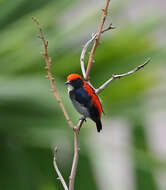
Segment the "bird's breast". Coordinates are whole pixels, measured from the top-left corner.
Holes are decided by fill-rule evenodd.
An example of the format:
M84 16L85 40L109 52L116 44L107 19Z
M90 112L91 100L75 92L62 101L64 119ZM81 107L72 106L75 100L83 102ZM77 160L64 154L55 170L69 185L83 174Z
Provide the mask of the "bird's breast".
M88 109L86 105L88 103L86 98L82 96L84 95L77 93L77 91L72 90L70 91L69 92L70 98L72 102L72 103L78 112L86 117L90 117L90 114Z

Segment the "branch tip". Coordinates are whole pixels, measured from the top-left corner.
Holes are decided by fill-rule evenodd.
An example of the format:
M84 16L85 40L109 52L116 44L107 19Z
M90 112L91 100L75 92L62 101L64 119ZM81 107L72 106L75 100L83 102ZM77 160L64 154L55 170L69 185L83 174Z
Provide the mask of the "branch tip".
M97 89L95 90L96 94L98 94L103 90L104 90L105 87L109 85L107 84L109 84L114 80L118 78L120 79L121 78L132 74L136 72L142 68L146 65L151 61L151 58L148 58L144 63L138 66L132 70L126 73L120 74L115 74L117 75L114 74L112 75L110 79L109 79L102 85Z
M100 38L103 28L106 18L107 14L107 12L110 0L106 0L106 2L105 7L101 10L103 11L102 20L100 25L98 29L98 31L95 38L96 40L91 50L89 57L87 68L86 73L85 80L88 80L89 78L90 72L93 64L93 60L94 54L98 45L99 45Z
M58 149L57 145L54 149L54 153L56 154L58 150Z
M111 23L108 28L111 29L115 29L116 27L112 25L114 24Z

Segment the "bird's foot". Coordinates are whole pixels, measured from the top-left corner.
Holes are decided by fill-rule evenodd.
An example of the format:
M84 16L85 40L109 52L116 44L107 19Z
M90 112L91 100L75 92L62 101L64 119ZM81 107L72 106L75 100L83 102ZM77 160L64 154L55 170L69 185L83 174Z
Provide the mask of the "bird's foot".
M86 118L87 117L83 116L79 119L82 120L86 122Z

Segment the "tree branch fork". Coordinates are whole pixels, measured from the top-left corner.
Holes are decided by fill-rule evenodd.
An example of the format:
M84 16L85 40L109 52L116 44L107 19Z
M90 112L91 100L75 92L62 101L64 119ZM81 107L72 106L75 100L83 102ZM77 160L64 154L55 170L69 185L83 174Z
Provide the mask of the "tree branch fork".
M48 78L50 82L51 86L51 89L60 107L69 126L73 130L74 134L74 153L72 166L69 178L69 185L66 183L58 167L57 162L57 148L55 148L54 153L53 164L55 169L58 176L57 180L60 180L64 190L74 190L75 178L78 164L80 147L79 149L79 132L85 120L84 118L80 119L77 125L74 125L70 118L68 113L63 105L61 97L57 89L55 84L55 80L52 76L52 74L50 70L51 63L51 59L48 54L48 43L45 38L44 33L40 25L39 21L35 18L33 16L33 20L39 29L40 35L37 36L42 40L44 50L43 54L45 61L46 66L45 67L47 74L46 78ZM99 26L98 31L97 33L92 35L92 36L83 47L80 58L80 63L82 74L85 80L90 83L89 78L90 73L92 66L94 62L93 58L97 47L99 45L101 34L105 33L106 32L115 28L112 24L112 23L105 29L103 29L107 15L109 3L110 3L110 0L106 0L106 2L105 7L101 10L103 10L103 14L102 16L101 23ZM126 73L113 75L102 85L99 88L95 89L95 93L98 94L106 88L113 80L122 78L123 77L130 75L138 71L150 62L150 58L149 58L142 64L138 66L132 70ZM93 43L94 41L94 43L90 52L87 67L87 69L85 69L85 65L84 61L85 55L91 43Z

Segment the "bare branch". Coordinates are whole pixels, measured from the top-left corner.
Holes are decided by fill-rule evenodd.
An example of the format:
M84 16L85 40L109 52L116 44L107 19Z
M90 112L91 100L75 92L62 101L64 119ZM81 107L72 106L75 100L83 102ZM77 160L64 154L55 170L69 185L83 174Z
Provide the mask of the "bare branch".
M121 78L132 74L136 72L142 68L150 62L151 58L149 58L145 61L146 62L138 66L134 69L126 73L117 75L112 75L112 77L108 80L101 86L97 89L96 89L95 93L96 91L96 94L98 94L103 90L104 90L105 87L109 85L112 81L118 78L120 79Z
M79 131L85 119L84 118L79 121L77 126L74 126L70 119L69 118L68 114L63 104L60 96L58 92L54 83L54 79L50 71L51 60L49 56L48 55L48 43L45 39L44 34L39 22L36 18L32 18L38 27L40 31L40 36L37 36L42 40L44 47L44 51L43 55L45 59L47 74L49 74L45 77L48 78L50 81L51 85L51 89L53 92L60 106L69 125L74 131L74 155L72 167L69 182L69 188L70 190L74 190L74 185L76 173L76 171L78 163L79 154L78 139ZM61 182L65 190L68 190L68 188L64 179L57 165L56 160L56 155L57 149L55 149L54 157L53 161L54 167L58 175L58 178Z
M96 41L93 46L90 53L88 62L88 66L87 67L85 80L89 80L89 76L93 62L93 57L96 49L99 44L100 37L102 32L105 21L106 20L107 12L110 0L106 0L106 4L104 9L103 10L103 14L101 23L99 27L96 39Z
M90 44L96 39L97 35L97 33L95 34L93 34L91 38L84 46L81 53L80 60L81 68L84 79L86 78L85 65L84 60L86 52ZM115 28L116 27L112 26L112 22L108 27L101 32L102 33L106 32L107 31Z
M79 122L77 126L77 127L74 128L74 154L72 166L71 172L69 178L69 190L74 190L74 186L76 173L77 167L78 166L79 152L80 151L78 143L79 131L82 125L85 120L83 117Z
M54 151L54 153L53 164L58 176L57 180L58 178L61 182L64 188L64 190L68 190L68 188L64 179L57 165L56 158L57 150L57 146Z
M96 39L97 34L93 34L95 35L92 35L92 37L84 46L81 53L80 60L81 68L84 79L86 78L85 66L84 59L86 52L89 46L93 41L94 40Z
M53 78L51 73L50 70L51 60L48 54L48 43L45 39L44 34L39 22L36 18L32 17L33 21L35 22L39 29L40 33L39 38L42 40L44 48L44 52L43 54L45 61L46 67L45 67L47 71L48 76L47 76L51 84L51 89L57 100L60 106L62 111L69 126L73 129L74 129L74 126L71 120L70 119L68 114L62 102L62 100L59 94L59 92L58 92L54 82L54 78Z

